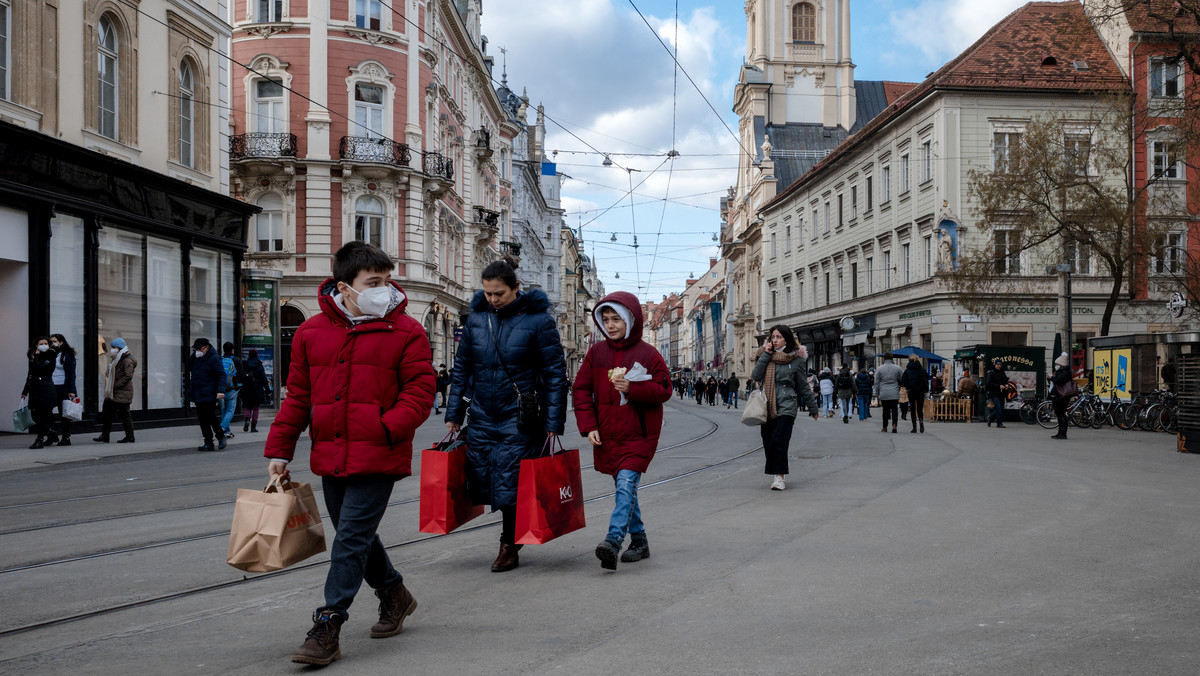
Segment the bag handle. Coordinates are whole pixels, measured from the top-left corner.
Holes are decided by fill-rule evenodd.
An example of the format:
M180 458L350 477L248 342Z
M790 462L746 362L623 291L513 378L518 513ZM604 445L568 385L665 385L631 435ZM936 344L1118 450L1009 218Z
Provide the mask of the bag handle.
M540 457L552 456L556 453L554 447L557 442L559 452L566 452L563 446L559 435L547 435L539 456ZM549 452L547 455L547 448Z
M296 485L289 479L284 479L282 475L274 475L268 485L263 490L264 493L283 492L294 489Z
M524 396L517 386L514 380L508 370L503 358L498 341L492 323L492 316L489 311L487 318L488 327L497 353L497 358L512 386L519 398Z

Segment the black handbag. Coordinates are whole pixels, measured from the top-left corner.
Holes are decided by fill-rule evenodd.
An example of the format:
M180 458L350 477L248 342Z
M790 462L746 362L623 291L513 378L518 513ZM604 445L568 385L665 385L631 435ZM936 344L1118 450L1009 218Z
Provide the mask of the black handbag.
M518 397L518 408L517 423L518 429L531 434L540 431L542 416L539 401L535 395L522 393L509 372L503 358L497 338L492 325L492 317L490 312L487 319L490 334L497 352L498 360Z

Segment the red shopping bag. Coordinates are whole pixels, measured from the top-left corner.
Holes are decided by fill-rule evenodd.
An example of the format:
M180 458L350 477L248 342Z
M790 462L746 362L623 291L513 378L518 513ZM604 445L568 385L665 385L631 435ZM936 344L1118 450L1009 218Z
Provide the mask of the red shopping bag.
M515 543L520 544L541 544L584 527L585 522L579 450L562 450L559 441L559 453L554 453L552 445L550 455L521 461L517 499ZM546 445L552 444L549 438Z
M419 517L419 531L425 533L446 534L484 513L484 506L473 504L468 492L466 466L466 443L449 437L432 448L423 450L421 457Z

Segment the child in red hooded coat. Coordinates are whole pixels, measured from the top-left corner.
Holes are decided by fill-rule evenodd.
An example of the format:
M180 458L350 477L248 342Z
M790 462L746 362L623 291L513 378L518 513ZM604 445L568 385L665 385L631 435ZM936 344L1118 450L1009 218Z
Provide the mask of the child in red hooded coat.
M614 292L603 299L593 311L595 322L606 339L594 345L587 353L573 386L573 404L579 430L593 445L595 470L613 476L616 484L615 503L606 539L594 550L604 569L615 570L619 553L621 562L633 562L649 557L648 543L637 497L637 487L656 450L663 420L663 403L671 398L672 388L667 366L657 350L642 340L643 322L642 309L635 296L626 292ZM639 364L646 373L641 379L629 380L624 376L635 369ZM629 547L623 554L619 551L627 532L632 539Z

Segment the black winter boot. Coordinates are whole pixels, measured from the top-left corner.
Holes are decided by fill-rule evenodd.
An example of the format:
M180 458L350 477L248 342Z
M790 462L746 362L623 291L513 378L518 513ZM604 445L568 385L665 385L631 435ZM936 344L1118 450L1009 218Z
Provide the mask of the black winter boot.
M341 657L339 643L340 628L344 620L340 615L328 610L314 612L314 624L303 644L291 655L291 661L297 663L325 666Z
M250 432L255 433L257 433L257 420L256 420L251 423Z
M249 432L250 426L250 422L247 418L246 420L244 420L243 428L243 432Z
M606 538L595 548L595 555L600 561L602 568L609 570L616 570L618 557L620 550L620 545Z
M650 552L648 546L648 540L645 532L631 534L631 542L629 546L620 557L620 561L625 563L637 561L650 558Z

